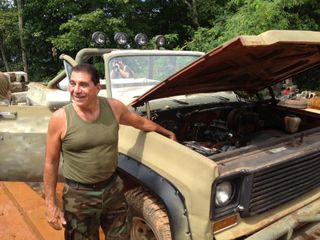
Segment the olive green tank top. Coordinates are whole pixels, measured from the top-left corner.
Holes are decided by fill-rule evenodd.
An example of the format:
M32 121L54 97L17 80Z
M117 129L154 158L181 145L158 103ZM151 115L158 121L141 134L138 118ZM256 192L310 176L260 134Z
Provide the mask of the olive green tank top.
M100 105L100 114L96 120L89 123L80 118L74 109L72 104L69 104L64 107L66 113L67 123L67 129L66 134L62 141L62 155L63 159L62 172L64 177L81 183L94 183L102 181L110 177L114 172L117 166L118 148L118 135L119 125L107 100L99 97Z

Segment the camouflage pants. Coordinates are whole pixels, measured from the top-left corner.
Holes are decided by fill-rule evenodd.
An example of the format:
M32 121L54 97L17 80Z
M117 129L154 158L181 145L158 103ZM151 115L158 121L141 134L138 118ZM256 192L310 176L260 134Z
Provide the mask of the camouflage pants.
M115 178L117 179L101 190L75 189L66 184L64 185L63 206L64 212L67 223L65 230L65 240L99 240L99 227L101 227L105 234L107 240L113 240L118 239L129 240L129 235L131 223L131 216L123 192L123 183L120 177Z

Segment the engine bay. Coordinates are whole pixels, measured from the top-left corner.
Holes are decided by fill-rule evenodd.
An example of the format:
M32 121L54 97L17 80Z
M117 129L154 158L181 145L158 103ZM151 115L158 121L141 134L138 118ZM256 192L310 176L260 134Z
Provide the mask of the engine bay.
M280 107L275 104L268 103L260 104L241 102L235 103L212 105L208 104L204 105L180 107L181 108L152 111L151 116L152 120L175 133L179 142L184 145L203 155L208 156L237 149L246 146L263 142L267 138L280 138L296 132L300 132L315 127L320 126L320 115L309 113L303 110ZM291 131L286 124L287 119L297 122L296 130Z

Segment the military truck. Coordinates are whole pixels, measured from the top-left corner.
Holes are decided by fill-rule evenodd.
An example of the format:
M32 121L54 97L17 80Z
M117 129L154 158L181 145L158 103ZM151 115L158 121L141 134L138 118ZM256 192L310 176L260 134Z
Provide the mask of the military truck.
M319 231L320 191L320 111L309 107L299 108L283 104L279 85L287 79L320 66L320 32L272 30L253 36L239 36L219 46L171 75L166 76L155 85L152 73L153 60L144 65L150 70L144 72L149 74L137 79L139 84L147 82L147 93L130 95L135 99L129 105L131 110L151 119L176 133L178 141L174 142L156 133L146 133L127 126L120 126L119 153L118 166L126 186L126 196L134 215L130 239L155 239L160 240L179 239L213 240L236 239L286 239L317 238ZM67 102L47 101L47 106L13 106L1 107L0 133L1 141L0 180L40 181L42 176L46 128L50 113ZM83 53L88 52L95 56L101 54L103 59L106 97L124 87L132 91L136 83L119 79L110 79L112 60L123 58L134 67L137 54L133 51L113 51L97 49L87 49L74 60L67 56L63 56L67 77L72 66L89 59ZM60 76L43 89L43 93L54 91L64 76ZM162 70L168 72L168 67Z

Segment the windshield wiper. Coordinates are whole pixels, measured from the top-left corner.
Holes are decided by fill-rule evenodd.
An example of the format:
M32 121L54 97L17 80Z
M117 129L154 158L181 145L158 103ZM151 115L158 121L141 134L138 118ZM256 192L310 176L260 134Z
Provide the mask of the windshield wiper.
M175 99L170 99L173 101L180 104L185 105L189 105L189 103L187 102Z
M229 103L230 99L229 98L221 96L216 96L219 100L224 101L228 101Z

